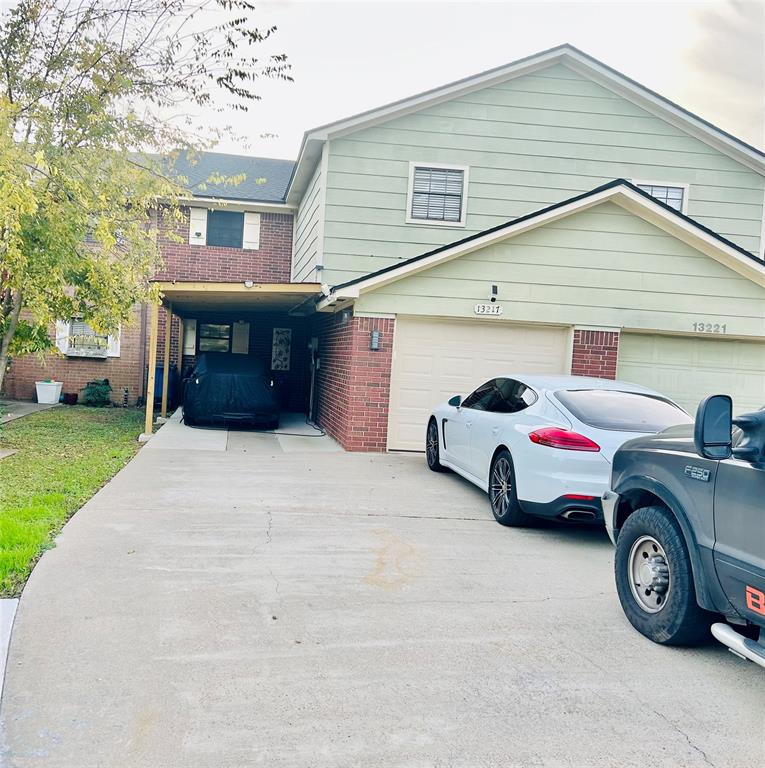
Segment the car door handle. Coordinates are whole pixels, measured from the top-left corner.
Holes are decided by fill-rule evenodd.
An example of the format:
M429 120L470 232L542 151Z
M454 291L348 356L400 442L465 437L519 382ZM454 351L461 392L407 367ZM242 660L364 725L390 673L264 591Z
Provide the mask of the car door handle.
M491 429L493 435L497 435L500 430L500 426L496 426Z
M469 422L465 422L465 427L469 429L472 425L472 421L467 421Z

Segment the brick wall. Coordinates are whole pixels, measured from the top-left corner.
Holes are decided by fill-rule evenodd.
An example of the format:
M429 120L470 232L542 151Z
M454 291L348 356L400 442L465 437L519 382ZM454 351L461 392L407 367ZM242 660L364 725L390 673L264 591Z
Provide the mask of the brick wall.
M608 379L616 379L619 338L618 332L575 329L572 356L572 374Z
M140 307L136 307L132 323L121 327L120 356L101 359L66 357L60 354L49 354L41 361L35 354L13 359L4 382L4 394L12 399L36 400L35 381L51 378L63 382L62 393L79 392L90 380L108 378L113 389L112 396L113 401L122 404L123 387L129 387L129 405L135 404L140 394L142 375L140 368L141 333L140 316ZM51 334L55 336L55 329L51 329Z
M165 265L155 277L159 280L234 282L249 280L271 283L289 283L290 277L293 222L292 214L260 213L260 246L258 250L188 245L189 228L188 209L184 209L185 221L175 229L182 242L177 242L167 237L165 227L161 225L160 246Z
M315 411L317 422L345 448L354 451L384 451L386 447L394 320L381 318L353 317L344 321L341 313L318 319L317 332L319 339L320 368L317 374ZM376 352L369 349L371 330L380 330L380 349Z

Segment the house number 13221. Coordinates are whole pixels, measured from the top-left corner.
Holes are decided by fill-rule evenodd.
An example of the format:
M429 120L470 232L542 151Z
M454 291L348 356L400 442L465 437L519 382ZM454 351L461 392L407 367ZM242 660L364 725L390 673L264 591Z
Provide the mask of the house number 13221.
M725 334L727 331L727 324L695 322L692 325L693 331L700 333L704 333Z

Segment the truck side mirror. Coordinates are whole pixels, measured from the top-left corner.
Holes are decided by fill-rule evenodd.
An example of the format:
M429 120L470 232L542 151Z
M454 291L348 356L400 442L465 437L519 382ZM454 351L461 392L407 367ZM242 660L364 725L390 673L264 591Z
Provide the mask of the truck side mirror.
M462 402L462 398L460 395L456 395L454 396L448 400L448 405L455 407L460 407L460 406Z
M694 430L694 443L696 452L706 458L716 460L728 459L732 454L732 399L727 395L713 395L702 400L698 407Z

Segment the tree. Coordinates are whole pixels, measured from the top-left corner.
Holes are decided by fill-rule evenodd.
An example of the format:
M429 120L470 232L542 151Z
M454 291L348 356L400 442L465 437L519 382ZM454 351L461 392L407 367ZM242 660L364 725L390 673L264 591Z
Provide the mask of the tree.
M150 279L160 262L157 241L159 216L179 218L184 179L168 172L167 158L213 145L217 131L194 128L192 119L180 116L191 108L209 111L245 110L258 96L255 89L260 77L291 79L284 53L266 54L262 60L257 57L276 28L258 29L252 22L256 7L248 0L116 0L22 0L0 17L0 390L10 356L48 350L53 346L47 329L57 319L79 317L104 334L129 321L134 304L156 298Z

